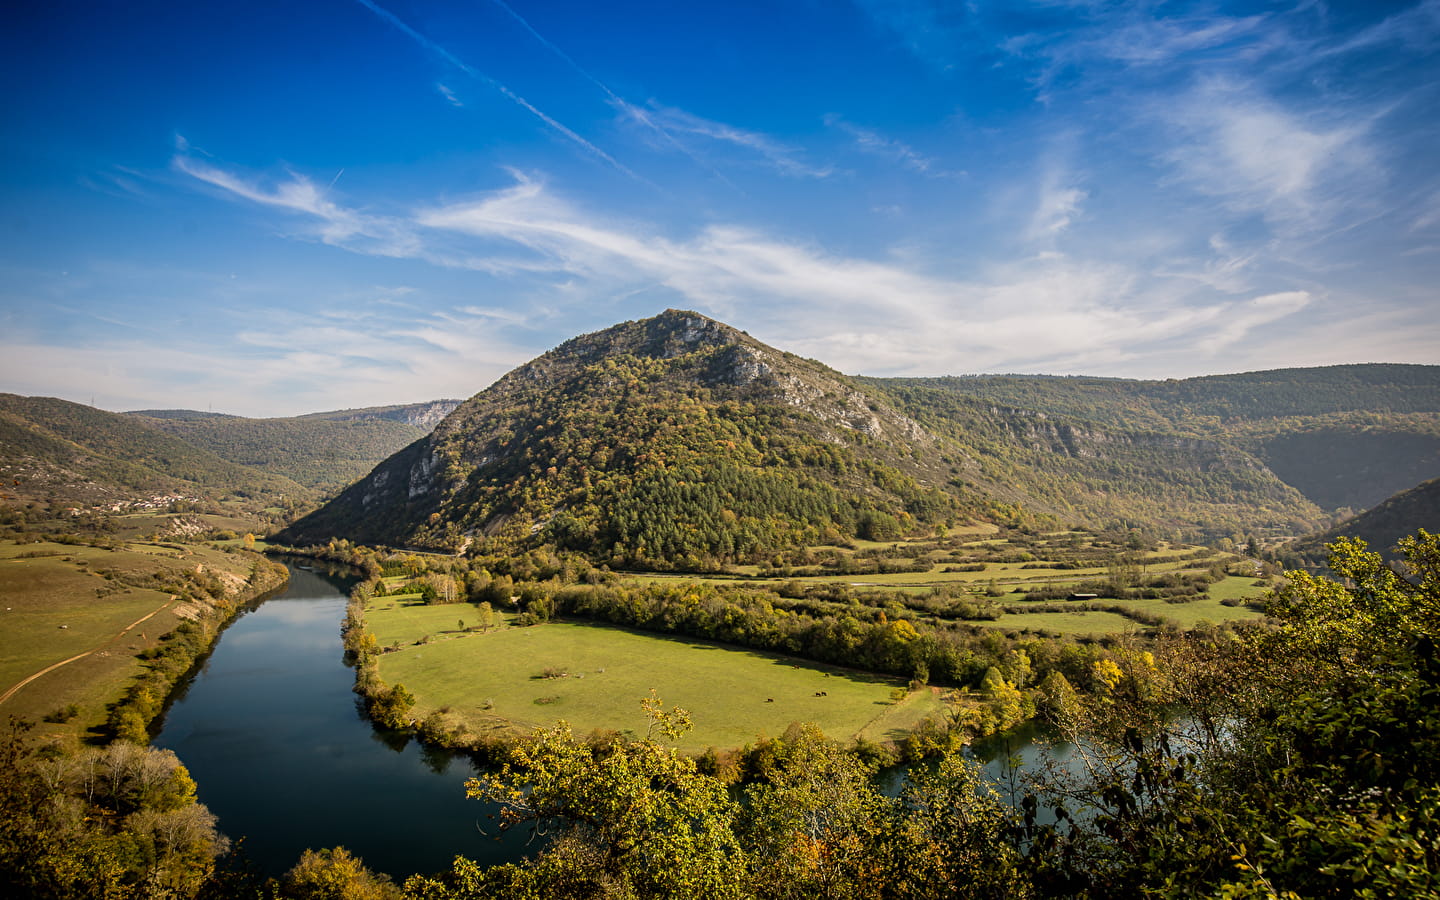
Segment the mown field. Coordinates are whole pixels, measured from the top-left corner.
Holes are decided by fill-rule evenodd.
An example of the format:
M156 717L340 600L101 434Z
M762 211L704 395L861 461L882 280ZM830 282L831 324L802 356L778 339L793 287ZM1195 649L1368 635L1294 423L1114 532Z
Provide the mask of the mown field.
M1259 586L1253 577L1231 576L1210 586L1207 595L1181 603L1169 603L1162 600L1102 600L1102 605L1122 607L1148 616L1157 614L1180 628L1186 628L1262 618L1264 613L1245 605L1225 605L1222 600L1253 600L1263 595L1269 586ZM1045 630L1060 634L1093 636L1139 630L1144 627L1133 619L1114 611L1077 609L1072 611L1008 612L995 621L981 624L985 626L1016 630Z
M749 650L598 625L559 621L530 627L501 626L486 633L456 631L464 618L467 627L478 623L473 607L464 604L429 606L387 596L371 602L366 617L381 647L399 644L402 649L380 656L380 674L385 683L403 683L418 699L414 713L419 719L444 706L478 732L546 724L563 718L581 735L600 728L644 734L647 724L639 703L654 689L667 705L687 708L696 725L679 746L687 752L738 748L761 737L781 735L792 722L814 722L834 738L896 739L942 706L941 696L930 688L912 692L898 705L890 695L900 681Z
M154 581L155 576L172 578L200 567L232 582L248 577L251 561L205 545L125 544L114 549L44 542L20 544L0 542L0 678L0 715L14 714L37 721L73 704L78 712L68 722L44 724L41 730L76 732L104 721L107 704L118 698L143 665L136 654L157 644L159 637L175 627L186 608ZM64 663L43 674L38 674L58 663Z

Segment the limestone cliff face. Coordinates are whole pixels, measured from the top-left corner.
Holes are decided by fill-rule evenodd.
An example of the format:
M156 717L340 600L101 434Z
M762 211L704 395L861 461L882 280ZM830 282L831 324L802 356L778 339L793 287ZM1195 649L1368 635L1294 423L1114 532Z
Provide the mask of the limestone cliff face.
M395 418L403 423L426 429L432 429L460 404L460 400L442 400L425 403L415 404L401 408Z
M1134 448L1189 454L1211 465L1256 470L1266 469L1262 461L1237 447L1214 440L1183 435L1096 427L1054 417L1042 412L1001 407L991 407L991 412L1005 420L1016 438L1034 449L1085 459L1102 459L1120 450Z
M427 430L432 429L463 402L452 398L406 405L343 410L316 414L305 418L322 418L338 421L386 420L397 422Z

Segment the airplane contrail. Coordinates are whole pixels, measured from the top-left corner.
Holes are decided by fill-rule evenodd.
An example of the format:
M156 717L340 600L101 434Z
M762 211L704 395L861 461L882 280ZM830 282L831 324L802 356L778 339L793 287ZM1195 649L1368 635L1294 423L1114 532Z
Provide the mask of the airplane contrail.
M391 12L369 0L355 0L360 4L423 47L441 58L465 74L485 84L503 95L587 151L635 180L645 182L643 178L604 151L529 102L502 83L468 64L444 47L417 31Z

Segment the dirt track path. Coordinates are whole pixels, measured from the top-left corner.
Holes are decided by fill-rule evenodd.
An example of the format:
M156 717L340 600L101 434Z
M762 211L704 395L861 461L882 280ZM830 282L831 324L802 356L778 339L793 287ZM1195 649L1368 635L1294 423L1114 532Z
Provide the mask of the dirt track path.
M113 644L127 633L152 617L170 607L179 598L171 597L165 604L132 623L124 628L100 646L49 666L29 676L11 687L0 696L0 704L4 703L25 686L48 673L63 666L89 656Z

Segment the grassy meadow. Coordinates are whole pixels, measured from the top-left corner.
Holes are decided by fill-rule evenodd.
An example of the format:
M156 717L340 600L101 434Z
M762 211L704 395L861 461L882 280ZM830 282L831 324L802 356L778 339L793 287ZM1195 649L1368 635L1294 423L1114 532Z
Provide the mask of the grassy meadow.
M461 618L477 619L469 605L426 606L388 596L371 602L367 612L368 625L382 647L399 644L401 649L380 656L380 675L387 684L402 683L418 698L414 714L421 718L444 706L478 733L566 721L581 735L600 728L644 734L648 723L639 705L653 688L667 705L687 708L696 725L679 746L688 752L737 748L762 737L780 735L793 722L814 722L833 738L895 739L943 706L939 694L927 688L910 694L897 705L890 694L900 681L746 649L607 626L558 621L531 627L514 627L506 623L486 633L457 631Z
M250 560L203 545L127 543L111 548L43 542L20 544L0 542L0 654L0 715L13 714L37 721L73 704L78 712L69 722L43 725L44 730L74 732L103 722L107 704L118 698L142 667L137 654L158 644L160 636L174 628L189 609L155 582L155 577L168 578L200 567L235 585L249 575Z
M523 729L564 719L581 735L597 729L639 732L647 726L639 703L653 688L667 704L689 709L697 728L686 739L686 750L728 749L781 733L793 722L815 721L831 737L896 740L948 705L944 692L927 688L908 692L898 704L891 695L900 681L759 651L605 625L564 620L518 628L510 615L494 612L495 626L481 634L478 608L465 603L426 605L414 594L373 598L366 609L369 629L385 652L379 658L379 675L386 684L402 683L416 697L415 718L443 711L477 734ZM1269 584L1250 575L1227 575L1178 600L1100 598L1095 605L1066 602L1067 591L1114 577L1116 561L1125 553L1133 585L1168 578L1181 585L1220 569L1250 570L1236 556L1163 542L1138 550L1083 532L1003 536L993 526L953 530L942 537L812 548L812 553L844 554L858 566L875 559L917 561L925 571L830 574L819 568L738 567L724 574L625 573L621 584L677 584L696 582L769 588L790 596L831 585L846 585L855 601L922 618L952 615L957 605L968 603L989 613L968 619L978 627L1087 639L1150 630L1156 617L1181 629L1260 616L1242 601L1261 597ZM1050 599L1032 603L1026 592L1050 589ZM406 577L386 577L385 590L397 590Z

